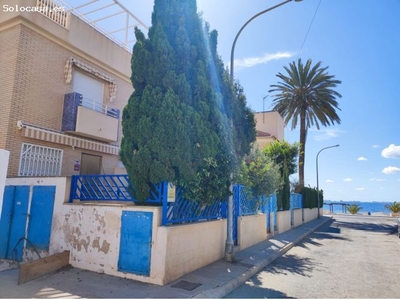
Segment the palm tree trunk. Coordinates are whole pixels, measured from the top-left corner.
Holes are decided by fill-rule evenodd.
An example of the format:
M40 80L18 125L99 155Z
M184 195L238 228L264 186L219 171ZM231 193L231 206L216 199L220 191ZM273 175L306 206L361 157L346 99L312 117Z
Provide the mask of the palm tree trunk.
M306 127L305 116L305 112L301 112L300 121L300 141L299 162L299 185L301 188L304 187L304 174L305 154L305 148L307 131Z

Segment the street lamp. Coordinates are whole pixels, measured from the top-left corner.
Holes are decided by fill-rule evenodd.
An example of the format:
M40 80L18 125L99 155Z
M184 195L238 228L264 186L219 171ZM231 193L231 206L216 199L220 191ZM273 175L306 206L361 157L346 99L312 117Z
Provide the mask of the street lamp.
M225 247L225 260L231 263L234 259L233 248L234 250L233 233L233 186L232 182L233 178L233 174L231 172L231 183L229 189L231 194L228 199L227 227L227 237ZM233 82L234 76L234 56L235 46L238 38L241 33L246 26L253 20L259 16L265 13L281 6L292 1L299 2L303 0L286 0L286 1L271 7L258 13L252 17L241 27L236 36L232 45L231 52L230 73L230 77ZM231 119L231 128L233 128L233 122Z
M331 148L338 147L341 145L337 144L337 145L326 147L322 149L317 153L316 160L316 168L317 186L317 196L318 214L318 218L320 218L320 205L319 188L318 171L318 157L321 151Z

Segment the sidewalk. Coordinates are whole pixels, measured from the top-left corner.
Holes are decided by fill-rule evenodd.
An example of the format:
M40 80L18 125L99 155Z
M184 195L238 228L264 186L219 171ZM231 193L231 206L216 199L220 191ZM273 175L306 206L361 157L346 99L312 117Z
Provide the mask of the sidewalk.
M222 259L190 273L164 286L153 285L107 275L69 267L18 286L17 285L19 270L16 269L0 272L0 298L66 298L70 299L85 298L222 298L290 249L299 242L331 219L331 217L325 216L314 220L248 248L235 253L235 262L227 262Z

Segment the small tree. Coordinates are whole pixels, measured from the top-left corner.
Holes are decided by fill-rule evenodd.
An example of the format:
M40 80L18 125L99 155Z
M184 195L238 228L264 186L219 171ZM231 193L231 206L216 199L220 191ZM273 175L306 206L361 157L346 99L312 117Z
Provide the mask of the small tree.
M224 200L229 196L230 173L244 155L250 151L250 145L255 139L255 123L253 114L246 104L246 98L240 85L232 82L217 52L217 31L211 32L198 14L195 0L155 0L152 18L152 23L147 39L139 29L135 29L136 40L132 55L132 74L131 79L134 90L123 112L122 121L123 134L120 155L135 189L135 197L140 201L145 201L149 196L152 185L164 181L176 183L184 188L184 197L205 204L218 200Z
M354 215L358 213L362 208L362 207L357 204L352 204L347 206L346 205L346 209L350 214Z
M261 196L269 196L275 193L279 188L281 184L281 178L279 168L272 160L256 147L253 147L249 155L245 156L242 162L240 173L238 175L238 182L247 188L247 192L254 198L260 200Z
M395 202L388 204L385 205L385 208L389 210L390 212L395 213L400 213L400 202L393 201Z
M275 141L268 145L263 150L266 156L275 162L279 167L280 174L282 185L278 191L277 198L277 204L279 210L286 210L290 209L290 192L291 192L289 176L297 171L298 144L296 143L292 145L285 141Z

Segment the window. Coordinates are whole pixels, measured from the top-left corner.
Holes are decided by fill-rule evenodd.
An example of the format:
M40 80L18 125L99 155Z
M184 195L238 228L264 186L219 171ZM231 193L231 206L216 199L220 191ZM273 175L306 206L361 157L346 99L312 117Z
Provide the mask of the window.
M103 82L85 74L75 70L73 78L73 91L78 93L82 95L82 106L89 108L96 111L102 112L103 108L104 86Z
M22 143L20 162L18 176L60 176L61 172L63 150L54 148L46 147L30 144Z

